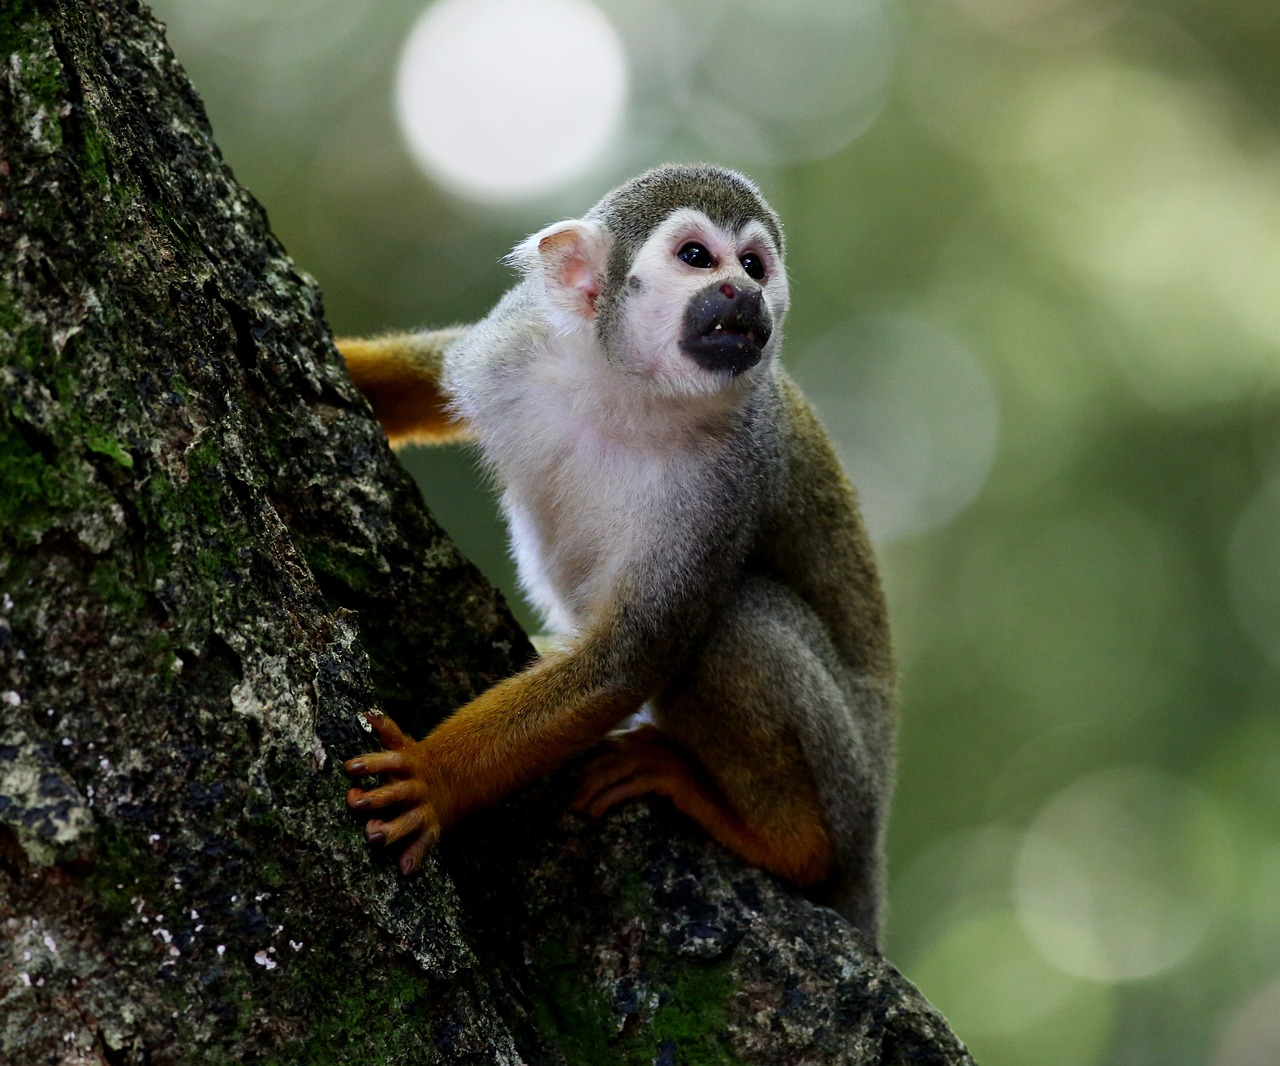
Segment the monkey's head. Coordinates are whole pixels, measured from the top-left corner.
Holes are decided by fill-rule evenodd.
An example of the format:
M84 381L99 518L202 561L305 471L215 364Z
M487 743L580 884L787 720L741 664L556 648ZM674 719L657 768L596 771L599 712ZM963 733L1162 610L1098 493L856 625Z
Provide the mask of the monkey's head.
M781 225L753 183L734 171L707 165L667 165L650 171L610 192L583 218L554 224L529 238L511 256L529 275L541 278L546 314L559 333L591 332L604 358L669 393L714 393L745 384L773 359L789 300Z

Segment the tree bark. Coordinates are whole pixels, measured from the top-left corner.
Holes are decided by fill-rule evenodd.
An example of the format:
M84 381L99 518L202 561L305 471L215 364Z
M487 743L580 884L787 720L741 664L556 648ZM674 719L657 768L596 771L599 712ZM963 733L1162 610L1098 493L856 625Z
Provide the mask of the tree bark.
M458 827L411 882L366 845L346 808L340 760L372 746L361 712L379 706L418 732L532 655L499 597L442 536L349 380L332 345L314 282L297 271L219 157L200 104L146 8L123 0L6 0L0 18L0 674L0 1060L19 1063L322 1062L964 1063L970 1059L938 1015L841 920L721 852L661 804L634 804L596 824L564 813L573 768Z

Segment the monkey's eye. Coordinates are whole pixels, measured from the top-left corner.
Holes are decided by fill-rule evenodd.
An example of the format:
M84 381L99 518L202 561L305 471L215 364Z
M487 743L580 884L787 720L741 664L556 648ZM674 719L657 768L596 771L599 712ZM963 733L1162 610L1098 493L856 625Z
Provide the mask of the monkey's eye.
M701 269L713 268L716 264L716 260L704 246L696 242L689 241L677 251L677 257L690 266Z
M754 280L763 281L766 275L764 263L760 256L753 252L746 252L740 259L741 266L747 275Z

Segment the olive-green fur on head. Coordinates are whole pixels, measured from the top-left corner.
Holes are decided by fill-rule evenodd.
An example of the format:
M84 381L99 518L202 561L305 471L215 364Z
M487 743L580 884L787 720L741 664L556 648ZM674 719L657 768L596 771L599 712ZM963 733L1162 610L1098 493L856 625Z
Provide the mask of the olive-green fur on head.
M629 263L657 225L676 210L689 206L701 211L713 222L735 231L751 220L759 220L765 227L781 256L784 251L781 223L754 183L739 172L711 164L666 164L650 170L608 193L587 215L588 219L603 223L616 240L612 265Z
M584 218L602 225L613 238L598 310L597 332L606 345L617 327L618 309L630 265L655 229L676 210L691 208L702 212L715 224L735 232L753 220L759 220L773 242L780 258L784 255L784 239L780 220L752 181L736 171L712 164L665 164L648 171L607 193Z

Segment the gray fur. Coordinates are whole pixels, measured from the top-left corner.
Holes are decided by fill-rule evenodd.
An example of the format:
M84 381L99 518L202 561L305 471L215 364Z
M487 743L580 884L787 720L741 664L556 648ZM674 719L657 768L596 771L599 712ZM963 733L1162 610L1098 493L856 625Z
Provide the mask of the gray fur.
M751 182L730 170L701 165L658 167L608 194L584 218L607 228L612 240L596 309L594 341L558 336L538 310L540 279L528 277L446 355L445 387L475 432L501 486L527 588L544 588L543 608L580 636L568 667L582 683L615 688L635 705L650 700L656 723L693 753L728 801L785 840L788 805L815 794L835 843L836 869L812 894L839 909L876 942L883 890L883 836L893 784L893 666L883 596L855 497L816 418L776 361L778 340L770 340L764 360L729 383L690 397L659 394L616 368L626 301L644 291L631 266L649 236L676 210L690 206L731 231L758 220L782 254L780 221ZM629 441L613 462L640 486L658 485L651 495L598 481L598 454L581 451L580 436L596 434L602 450ZM546 381L564 379L566 409L583 422L583 435L556 437L544 413L557 400ZM565 358L576 372L552 379L539 366Z

